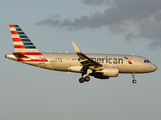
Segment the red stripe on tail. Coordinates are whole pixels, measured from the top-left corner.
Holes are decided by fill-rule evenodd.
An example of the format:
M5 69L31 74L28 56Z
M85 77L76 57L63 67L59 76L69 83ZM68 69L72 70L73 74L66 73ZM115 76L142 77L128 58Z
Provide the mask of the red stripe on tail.
M10 25L8 26L13 28L14 26L15 25Z
M23 41L19 38L12 38L13 42L21 42Z
M14 35L18 35L17 31L11 31L11 34Z
M21 54L24 55L37 55L42 56L42 53L30 52L16 52Z
M26 49L24 45L14 45L14 48L17 48Z

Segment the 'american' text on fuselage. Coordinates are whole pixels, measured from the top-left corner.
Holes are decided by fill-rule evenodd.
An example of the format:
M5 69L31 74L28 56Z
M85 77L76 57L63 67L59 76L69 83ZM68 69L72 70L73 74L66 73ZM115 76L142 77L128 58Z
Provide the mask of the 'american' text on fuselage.
M104 63L115 64L123 64L123 59L121 58L108 58L107 56L103 58L101 58L97 57L99 58L91 57L92 61L93 60L96 62L100 63Z

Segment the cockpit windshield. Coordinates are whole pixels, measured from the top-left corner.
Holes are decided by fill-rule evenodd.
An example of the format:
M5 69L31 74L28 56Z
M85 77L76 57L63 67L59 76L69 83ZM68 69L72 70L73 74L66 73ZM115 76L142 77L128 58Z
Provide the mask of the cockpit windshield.
M144 60L144 63L152 63L148 60Z

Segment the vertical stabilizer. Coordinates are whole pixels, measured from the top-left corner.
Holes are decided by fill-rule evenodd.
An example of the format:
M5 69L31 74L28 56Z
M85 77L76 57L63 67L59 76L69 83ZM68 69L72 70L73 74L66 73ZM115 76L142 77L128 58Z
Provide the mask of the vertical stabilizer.
M18 25L9 25L10 29L13 42L14 48L16 53L23 52L40 52L31 41L27 36Z

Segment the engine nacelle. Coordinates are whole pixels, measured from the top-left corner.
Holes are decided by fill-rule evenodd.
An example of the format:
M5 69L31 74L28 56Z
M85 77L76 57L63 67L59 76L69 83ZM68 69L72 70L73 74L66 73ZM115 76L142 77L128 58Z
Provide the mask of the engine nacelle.
M102 76L111 77L117 77L119 74L119 69L116 67L106 67L101 70L96 72L102 73Z
M103 74L101 73L95 73L94 76L95 78L102 79L109 79L109 77L107 76L103 76Z
M66 69L72 72L75 72L80 73L82 69L83 66L71 66L73 67L68 67L70 68Z

